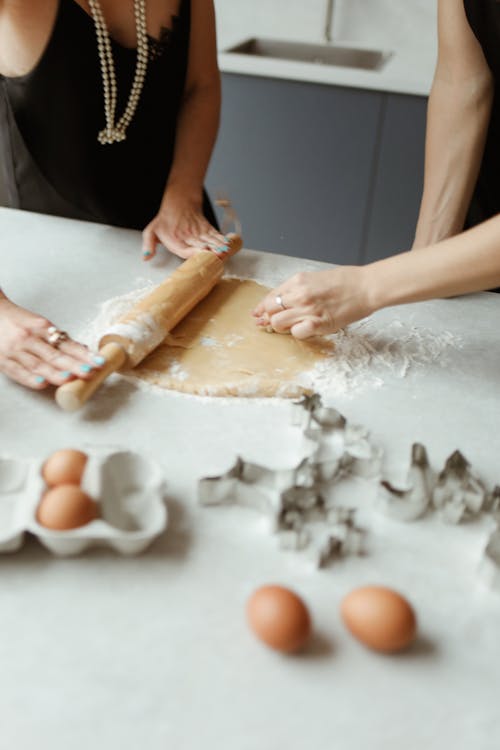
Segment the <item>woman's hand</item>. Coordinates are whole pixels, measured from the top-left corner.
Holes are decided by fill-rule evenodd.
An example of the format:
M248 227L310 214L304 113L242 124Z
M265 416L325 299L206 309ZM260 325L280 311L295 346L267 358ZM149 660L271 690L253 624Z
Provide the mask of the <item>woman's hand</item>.
M154 257L157 244L160 243L173 253L182 258L188 258L198 250L207 248L220 250L227 247L227 239L211 225L203 215L201 199L190 198L181 192L167 190L159 212L146 228L143 233L143 260L149 260Z
M99 369L104 363L104 359L98 355L94 356L87 348L68 338L60 343L57 347L48 343L49 329L53 323L46 319L20 307L0 294L0 371L13 380L23 385L36 390L44 389L50 384L58 386L76 377L87 379L91 377L94 369Z
M364 267L342 266L331 270L299 273L292 277L268 294L259 304L252 313L257 319L257 325L264 327L271 326L276 331L282 333L290 333L298 339L304 339L316 335L333 333L347 325L372 313L375 309L370 302L368 273Z

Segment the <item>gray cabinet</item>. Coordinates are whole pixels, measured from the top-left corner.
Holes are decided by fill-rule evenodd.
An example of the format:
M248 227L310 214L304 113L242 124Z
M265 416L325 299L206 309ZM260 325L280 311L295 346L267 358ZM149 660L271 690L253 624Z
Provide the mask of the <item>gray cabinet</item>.
M363 262L369 262L399 252L410 249L413 240L423 185L426 113L427 99L423 97L396 95L384 95L381 116L381 140L378 148L376 169L365 241L363 249Z
M223 104L220 133L207 180L208 190L214 198L220 188L228 192L241 219L246 246L301 257L308 257L339 263L359 261L369 202L369 194L376 153L377 133L382 103L380 94L335 87L225 74L223 78Z
M220 190L230 196L241 219L246 246L299 257L305 257L337 263L360 263L406 248L413 235L421 188L426 99L331 86L224 73L221 128L206 183L213 198Z

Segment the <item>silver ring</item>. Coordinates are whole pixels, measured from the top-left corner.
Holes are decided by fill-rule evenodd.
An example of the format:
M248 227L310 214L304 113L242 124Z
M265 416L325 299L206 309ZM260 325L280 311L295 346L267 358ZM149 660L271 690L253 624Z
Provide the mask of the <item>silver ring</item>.
M69 338L68 334L66 332L59 329L54 326L50 326L47 330L47 342L54 347L57 348L65 341Z
M287 309L285 304L284 303L282 298L281 295L276 295L275 300L277 305L283 309L283 310Z

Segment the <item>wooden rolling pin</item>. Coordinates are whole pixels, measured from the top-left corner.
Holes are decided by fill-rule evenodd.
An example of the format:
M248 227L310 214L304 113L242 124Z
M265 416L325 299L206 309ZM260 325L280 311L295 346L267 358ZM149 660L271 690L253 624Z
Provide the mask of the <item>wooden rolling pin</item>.
M213 288L224 272L224 260L239 251L242 246L241 236L229 235L229 250L224 253L202 250L182 263L172 275L168 277L120 318L99 341L99 354L107 360L103 367L95 372L91 380L75 379L59 387L56 391L56 402L64 411L75 411L81 408L109 375L124 367L129 368L136 366L165 339L167 335Z

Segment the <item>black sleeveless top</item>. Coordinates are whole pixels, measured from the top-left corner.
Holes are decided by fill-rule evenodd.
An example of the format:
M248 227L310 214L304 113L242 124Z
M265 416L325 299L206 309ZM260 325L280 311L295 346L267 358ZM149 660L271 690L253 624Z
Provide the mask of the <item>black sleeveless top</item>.
M160 41L149 38L149 58L146 78L137 109L124 142L101 146L97 139L98 132L105 126L101 73L93 19L73 0L59 0L59 7L51 37L41 58L33 70L25 76L9 78L0 75L0 167L4 168L9 207L139 229L143 229L157 213L173 160L176 126L186 81L190 30L190 0L182 0L178 16L172 18L172 27L163 31ZM121 116L126 105L135 72L136 50L127 48L112 40L117 86L117 116ZM210 221L216 222L205 195L205 213Z
M487 62L493 74L495 85L493 105L485 149L479 176L469 212L466 226L473 226L495 215L500 213L500 4L499 0L464 0L464 6L468 21L483 50Z

